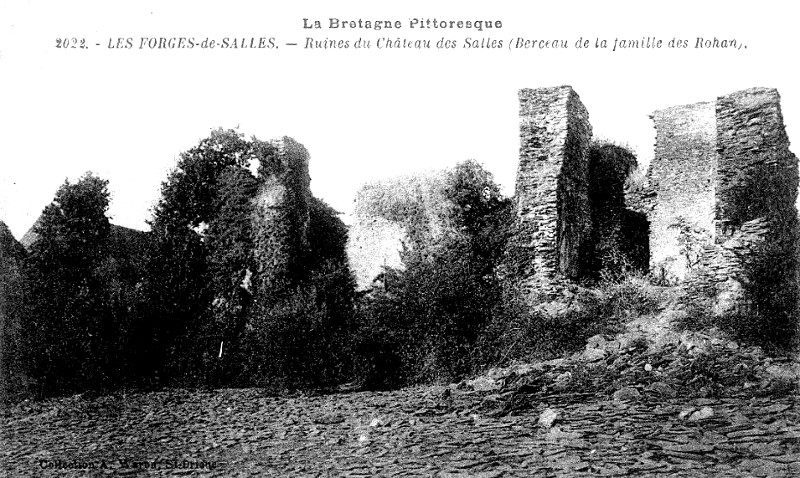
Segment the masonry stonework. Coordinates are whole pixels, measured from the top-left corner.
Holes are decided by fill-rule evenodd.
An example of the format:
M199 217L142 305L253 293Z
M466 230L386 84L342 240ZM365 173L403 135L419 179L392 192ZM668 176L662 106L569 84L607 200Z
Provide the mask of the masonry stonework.
M636 158L624 148L590 143L592 131L585 106L570 86L519 90L520 152L516 181L515 210L503 263L498 270L509 290L530 304L555 298L566 282L593 276L604 270L626 270L613 263L615 254L628 269L649 270L658 278L682 285L690 297L712 297L719 309L754 302L753 275L755 265L781 276L764 286L792 290L791 294L783 294L783 303L796 305L798 277L797 158L791 153L782 118L779 95L774 89L754 88L719 97L715 100L657 110L651 117L656 129L655 154L644 179L630 180L636 169ZM434 230L446 224L446 200L420 184L396 180L363 188L359 193L354 224L350 231L348 254L363 288L384 265L402 265L401 249L413 238L436 242Z
M760 217L769 217L773 223L784 217L796 218L795 202L798 182L797 159L790 151L780 106L780 98L776 89L753 88L719 97L717 101L716 115L718 167L718 186L715 193L718 206L717 228L719 233L723 233L730 227ZM794 234L792 230L776 230L779 239ZM774 227L784 227L790 224L774 224Z
M797 159L789 150L789 142L784 128L778 91L767 88L751 88L719 97L713 102L676 107L655 112L653 117L657 131L656 153L648 174L649 186L656 197L647 213L651 223L651 267L681 281L690 301L710 297L718 314L752 305L754 290L766 297L781 292L788 303L796 301L797 277L797 210L798 168ZM770 284L755 284L753 275L766 268L773 271ZM792 309L797 305L785 305Z
M714 297L718 314L747 305L752 301L761 299L745 292L758 287L762 296L781 294L790 302L796 301L797 277L797 213L798 165L796 156L791 153L783 122L778 91L766 88L753 88L718 97L716 104L717 158L715 236L714 245L703 248L702 265L687 284L690 293ZM764 284L753 284L753 280L764 280L753 276L767 268L772 279Z
M656 273L674 281L684 280L692 267L693 257L684 253L681 234L686 234L688 230L704 244L713 240L715 207L716 156L715 147L716 141L715 102L705 102L695 104L673 107L657 111L652 116L656 129L655 154L648 173L648 180L656 198L648 215L650 223L650 238L651 266Z
M587 111L572 88L567 86L524 90L519 91L520 114L520 155L516 183L516 204L514 249L517 256L514 260L529 263L530 267L517 269L523 271L519 286L523 295L529 297L535 294L552 292L556 281L562 278L577 278L581 272L581 255L589 234L590 222L587 182L587 157L591 133Z

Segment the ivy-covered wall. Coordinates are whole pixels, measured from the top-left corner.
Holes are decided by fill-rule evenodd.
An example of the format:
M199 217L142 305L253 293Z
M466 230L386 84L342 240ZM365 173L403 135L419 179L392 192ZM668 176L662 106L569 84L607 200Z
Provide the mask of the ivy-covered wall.
M780 97L776 89L752 88L719 97L716 102L716 156L715 199L714 244L702 250L701 265L686 286L691 294L715 297L718 313L753 305L764 306L763 302L780 295L784 304L768 306L784 309L769 311L776 314L793 312L797 298L797 216L798 164L796 156L790 151L780 106ZM771 281L760 275L759 270L770 271Z
M710 298L718 314L755 307L770 308L770 314L794 313L797 297L797 216L798 162L789 149L777 90L769 88L751 88L718 97L715 101L675 107L655 112L653 118L657 131L655 156L648 174L651 206L645 208L651 223L651 268L682 281L690 300ZM781 304L776 304L774 298L779 296Z
M370 182L362 186L356 194L353 220L349 229L347 249L350 267L356 277L358 289L366 289L385 268L403 268L401 253L405 248L412 248L421 244L431 246L451 227L449 210L452 206L445 197L445 171L434 171L425 173Z
M254 209L253 226L255 257L264 298L286 290L296 284L303 274L303 260L308 253L308 230L310 217L309 210L311 200L308 151L299 143L287 136L271 142L274 149L269 157L261 162L259 169L259 186Z

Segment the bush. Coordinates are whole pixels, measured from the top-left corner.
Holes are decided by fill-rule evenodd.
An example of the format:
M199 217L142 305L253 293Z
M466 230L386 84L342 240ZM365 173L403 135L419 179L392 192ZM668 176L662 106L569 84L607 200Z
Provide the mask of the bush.
M599 318L611 324L623 322L635 316L641 316L655 313L659 307L660 299L660 294L647 277L639 273L630 272L617 280L605 280L600 282L597 289L602 297L598 304L598 314Z
M356 323L351 350L354 358L353 366L354 378L363 387L370 389L388 389L398 387L409 382L413 372L413 354L416 348L411 333L412 329L404 298L394 294L394 284L400 284L402 279L398 271L390 270L385 273L383 278L388 290L384 291L374 291L361 297L357 304Z
M473 161L466 161L447 173L443 190L449 205L448 226L435 241L424 235L415 235L402 255L405 270L387 270L382 278L383 286L363 296L358 305L356 340L354 344L356 379L366 386L382 388L408 383L457 380L476 369L486 354L475 349L501 298L501 289L495 273L495 268L504 248L511 202L500 196L498 187L492 182L491 175Z
M795 342L798 324L797 307L798 297L796 283L795 271L797 266L797 259L790 249L776 242L767 242L754 251L753 255L756 259L745 264L744 296L748 304L715 319L716 325L740 341L760 345L765 348L777 351L792 346Z
M350 365L347 359L348 340L352 326L352 290L353 280L345 263L328 262L315 272L307 283L273 303L262 302L248 322L243 337L244 372L240 384L282 389L294 389L326 386L341 382L349 375Z
M584 348L587 339L593 335L619 333L627 321L634 317L653 313L657 310L660 300L658 293L643 275L631 274L618 281L603 281L596 288L590 289L577 288L570 294L570 298L533 308L516 297L508 297L503 305L496 310L490 326L486 330L480 349L488 352L483 362L501 365L513 360L536 360L549 359L578 351Z
M798 317L796 308L798 297L796 287L786 286L796 281L794 275L796 258L789 249L777 242L766 242L751 253L754 259L745 263L741 282L743 287L742 296L738 301L737 306L720 314L714 311L716 299L713 293L706 297L692 297L692 301L687 305L686 313L677 324L681 328L691 330L700 330L716 327L736 340L746 344L758 345L771 352L779 353L795 345L797 338Z
M407 252L406 257L407 270L403 271L389 271L384 277L385 291L377 291L362 300L359 317L359 335L365 334L377 344L386 343L395 346L394 356L398 356L403 364L397 371L387 370L386 383L395 383L399 381L421 382L456 380L473 370L475 354L472 347L480 335L500 297L499 285L491 274L484 274L486 265L468 249L468 245L455 239L450 239L433 253ZM357 362L393 363L394 359L360 356ZM368 378L374 367L368 366L368 370L359 372L361 381L373 382L382 380ZM360 340L358 351L365 352L372 346L368 340Z

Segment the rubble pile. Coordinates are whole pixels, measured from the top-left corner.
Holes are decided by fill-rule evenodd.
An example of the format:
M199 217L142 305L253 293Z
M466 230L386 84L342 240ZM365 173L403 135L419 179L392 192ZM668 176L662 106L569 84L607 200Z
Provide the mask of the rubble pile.
M520 364L490 370L483 376L456 384L456 388L487 393L484 402L497 409L497 415L518 412L544 399L560 399L570 403L591 400L644 401L673 399L779 397L786 396L795 389L800 370L800 365L787 357L779 358L766 356L759 347L744 347L734 342L697 333L670 342L658 344L650 342L641 334L619 334L613 340L597 334L589 339L584 350L569 357L529 364Z

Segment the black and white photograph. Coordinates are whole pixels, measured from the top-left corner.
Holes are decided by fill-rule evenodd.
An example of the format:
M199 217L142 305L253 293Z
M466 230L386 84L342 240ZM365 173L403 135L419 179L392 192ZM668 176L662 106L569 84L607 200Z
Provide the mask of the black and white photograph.
M0 477L172 476L669 477L800 477L800 217L798 213L800 117L797 12L789 2L699 1L321 1L5 1L0 10Z

